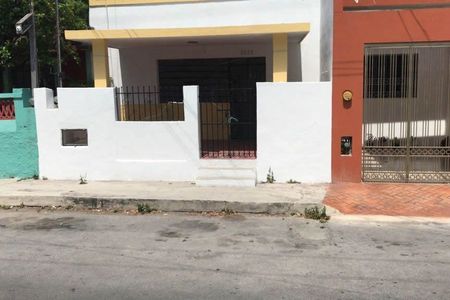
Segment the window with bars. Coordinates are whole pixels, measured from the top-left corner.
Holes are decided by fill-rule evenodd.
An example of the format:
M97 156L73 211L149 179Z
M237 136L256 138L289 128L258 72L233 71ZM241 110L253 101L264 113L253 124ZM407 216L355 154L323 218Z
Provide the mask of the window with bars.
M15 112L14 101L12 100L0 100L0 120L14 120L15 118Z
M365 98L407 98L411 92L411 97L416 98L417 94L418 68L418 54L407 54L402 53L398 54L373 54L366 56L366 77Z

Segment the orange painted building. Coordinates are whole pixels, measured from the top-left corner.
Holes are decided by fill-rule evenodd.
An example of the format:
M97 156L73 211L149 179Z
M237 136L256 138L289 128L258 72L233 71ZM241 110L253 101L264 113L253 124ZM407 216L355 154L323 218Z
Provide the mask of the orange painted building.
M363 112L364 86L364 60L366 46L372 44L428 43L445 42L450 42L450 0L358 0L334 0L333 76L332 141L332 182L360 182L362 178ZM342 153L342 137L352 137L352 148L350 153ZM343 91L352 91L353 96L351 101L343 101Z

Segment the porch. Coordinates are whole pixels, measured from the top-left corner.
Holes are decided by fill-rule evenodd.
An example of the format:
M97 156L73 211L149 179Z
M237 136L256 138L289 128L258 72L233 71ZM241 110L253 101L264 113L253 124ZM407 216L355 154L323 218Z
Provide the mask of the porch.
M302 80L301 57L300 43L308 35L310 28L309 23L285 23L277 24L212 27L135 29L95 30L65 30L66 39L92 44L94 81L95 87L122 86L138 86L154 84L160 84L160 69L165 60L175 60L225 58L252 58L259 57L264 59L267 66L264 70L264 81L282 82ZM188 77L183 79L190 82L182 82L177 84L191 85L198 84L203 78L194 78Z
M199 86L201 149L201 158L256 159L256 83L261 82L302 81L301 42L309 32L309 23L293 23L291 24L277 24L197 28L113 30L66 31L66 38L92 43L95 87L116 86L117 115L121 121L180 121L184 119L182 103L183 86L192 85Z
M46 89L37 91L36 103L38 122L44 124L39 131L42 169L41 175L53 179L73 179L85 174L93 180L131 180L194 181L198 183L252 186L267 179L267 171L276 172L276 181L328 182L330 177L331 87L330 82L316 82L302 83L303 68L300 45L309 32L309 23L282 23L277 24L213 27L151 29L66 31L66 39L92 43L95 88L58 90L58 108L49 101L52 97ZM60 136L76 136L81 144L61 143Z

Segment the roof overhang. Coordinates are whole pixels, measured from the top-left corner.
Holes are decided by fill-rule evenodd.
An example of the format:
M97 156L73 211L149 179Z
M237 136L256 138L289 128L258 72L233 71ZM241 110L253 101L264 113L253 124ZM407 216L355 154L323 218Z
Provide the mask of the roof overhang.
M257 35L285 33L308 33L310 30L310 23L285 23L283 24L273 24L251 25L234 26L212 27L173 28L130 29L95 30L65 30L65 38L68 40L86 42L97 40L141 39L181 38L186 37L194 38L197 37L217 37L222 36Z
M164 4L187 3L205 2L208 0L89 0L89 6L92 7L118 6L135 5L143 5Z

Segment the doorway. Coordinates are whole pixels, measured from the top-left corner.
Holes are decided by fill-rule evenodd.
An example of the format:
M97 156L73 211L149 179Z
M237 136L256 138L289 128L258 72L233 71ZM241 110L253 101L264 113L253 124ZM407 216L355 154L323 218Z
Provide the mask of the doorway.
M233 159L256 159L256 82L266 82L266 66L265 57L254 57L250 58L225 58L201 59L159 60L159 81L161 92L170 88L181 89L185 85L199 85L199 92L201 127L201 152L202 158Z

